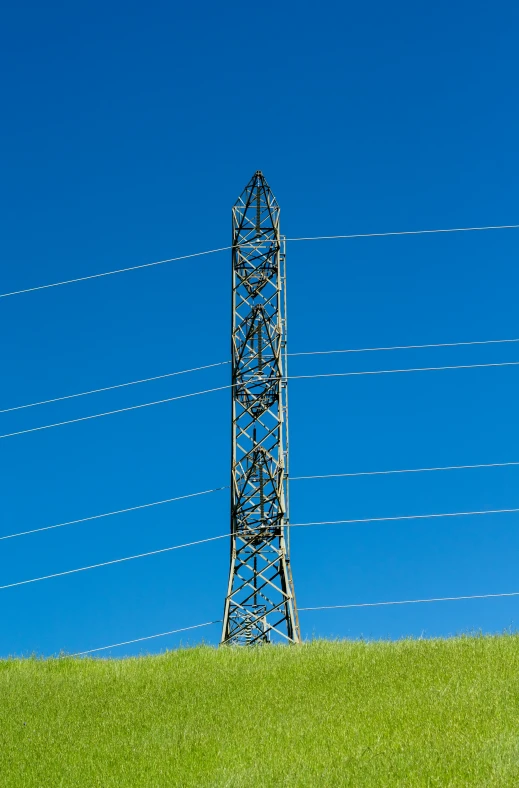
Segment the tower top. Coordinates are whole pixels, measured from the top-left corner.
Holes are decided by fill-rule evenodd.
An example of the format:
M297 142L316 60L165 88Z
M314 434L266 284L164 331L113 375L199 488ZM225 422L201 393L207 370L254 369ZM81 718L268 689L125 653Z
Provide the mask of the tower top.
M279 207L270 187L262 171L257 170L246 185L234 206L241 212L246 213L252 204L256 205L258 201L262 204L262 209L266 209L271 212L275 211L279 211Z

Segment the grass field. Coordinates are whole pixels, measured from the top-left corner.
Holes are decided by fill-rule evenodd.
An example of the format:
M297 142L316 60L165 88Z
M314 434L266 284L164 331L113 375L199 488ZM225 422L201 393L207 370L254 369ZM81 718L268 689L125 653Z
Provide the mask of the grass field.
M121 660L81 659L0 661L0 786L9 787L110 786L219 786L356 786L519 786L519 636L507 636L372 643L316 642L298 647L268 647L246 650L201 647L170 652L164 655Z

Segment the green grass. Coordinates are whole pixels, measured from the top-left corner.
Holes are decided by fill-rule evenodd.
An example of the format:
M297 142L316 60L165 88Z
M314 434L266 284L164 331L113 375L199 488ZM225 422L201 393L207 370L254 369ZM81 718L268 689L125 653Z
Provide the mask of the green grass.
M175 651L159 656L120 660L82 659L0 661L0 786L46 787L68 786L94 787L237 786L355 786L479 786L519 786L519 635L494 637L467 637L445 640L386 642L316 642L298 647L267 647L252 649L215 649L204 647Z

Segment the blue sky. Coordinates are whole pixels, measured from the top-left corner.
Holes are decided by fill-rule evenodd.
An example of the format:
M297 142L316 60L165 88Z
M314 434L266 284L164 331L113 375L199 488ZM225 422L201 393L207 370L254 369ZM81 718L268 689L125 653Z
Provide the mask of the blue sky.
M3 73L1 282L2 292L218 247L230 243L230 207L255 170L262 168L282 208L282 231L289 236L335 234L518 223L517 4L436 3L433 8L414 3L355 5L326 1L322 3L203 4L139 3L20 3L4 8L0 52ZM516 338L519 230L291 244L288 249L289 348L295 351ZM0 300L1 408L223 360L229 356L230 258L222 254ZM229 478L229 392L223 392L0 441L1 535L224 485ZM519 460L516 407L519 370L511 367L293 382L290 387L291 469L297 475ZM292 534L292 559L298 603L305 606L519 591L516 557L519 549L518 514L300 529ZM0 655L84 650L220 618L228 573L228 544L224 541L7 590L1 592ZM227 532L229 523L228 496L225 492L0 543L0 585ZM291 500L293 522L519 507L519 468L506 468L292 483ZM304 636L375 637L429 636L517 627L519 600L503 599L300 614ZM228 368L223 368L0 416L0 434L228 383ZM519 346L509 345L292 359L291 374L519 360ZM152 651L202 639L217 643L219 627L145 644ZM139 645L116 649L114 657L140 652Z

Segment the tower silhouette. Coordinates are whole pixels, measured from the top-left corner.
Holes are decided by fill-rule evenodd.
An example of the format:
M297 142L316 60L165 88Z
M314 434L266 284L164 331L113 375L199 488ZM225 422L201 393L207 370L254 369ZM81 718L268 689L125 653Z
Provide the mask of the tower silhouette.
M279 207L261 171L257 171L234 206L232 213L232 449L231 476L231 557L228 590L225 602L221 643L252 644L274 640L300 642L299 626L289 556L288 509L288 432L285 244L279 228Z

